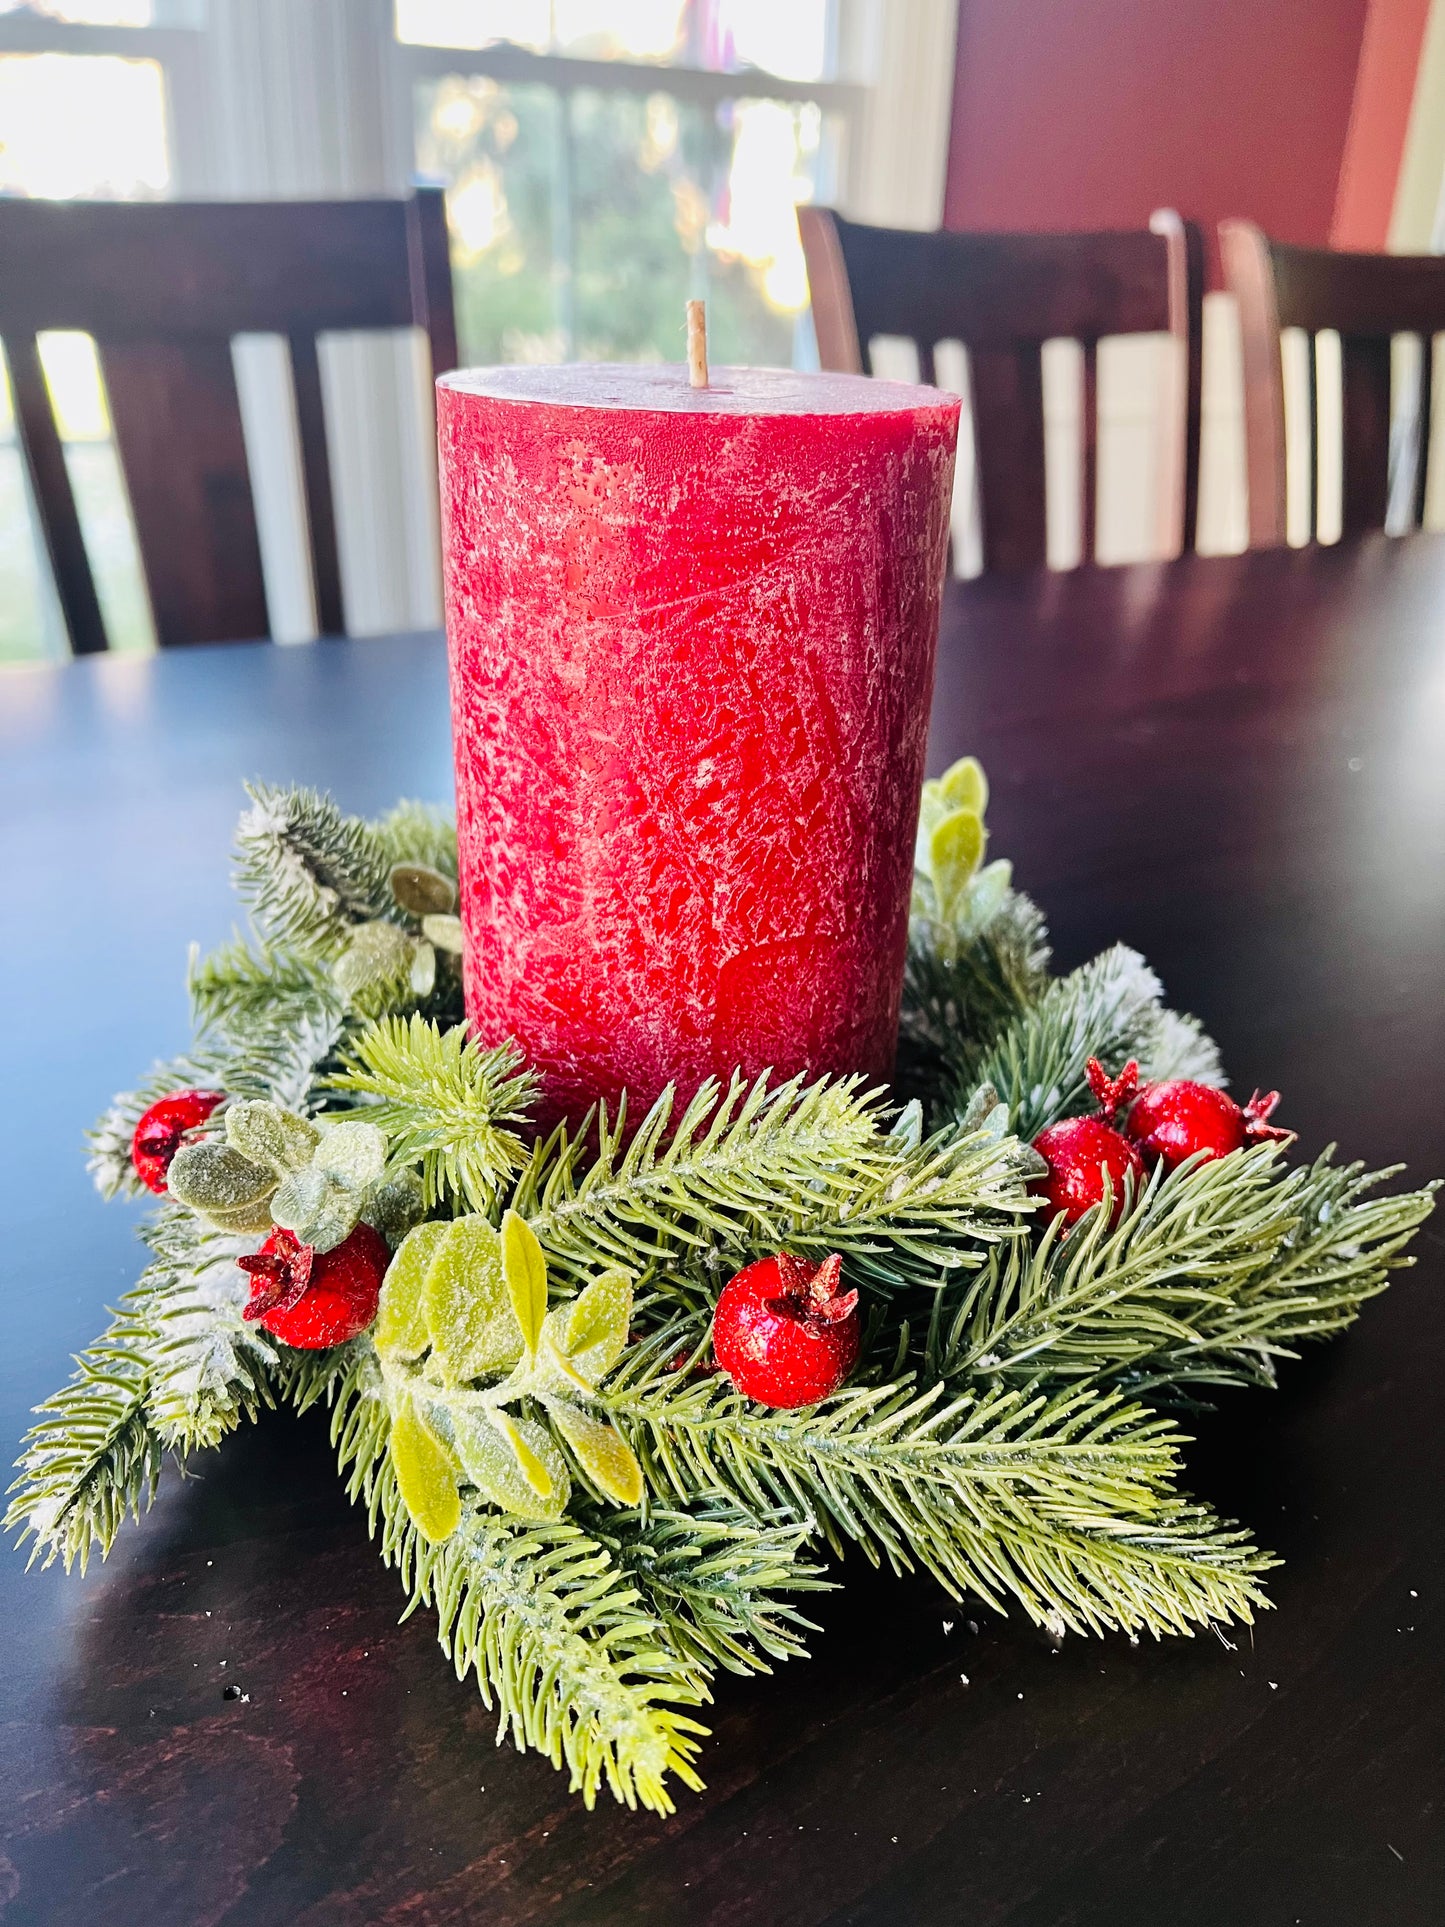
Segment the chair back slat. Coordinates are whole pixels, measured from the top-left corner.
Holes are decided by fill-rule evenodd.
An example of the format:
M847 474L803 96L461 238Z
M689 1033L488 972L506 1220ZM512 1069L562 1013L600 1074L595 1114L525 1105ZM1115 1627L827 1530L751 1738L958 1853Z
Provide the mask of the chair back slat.
M1342 531L1350 535L1384 528L1389 499L1391 399L1391 341L1389 335L1342 336L1342 416L1343 470Z
M971 350L971 392L985 569L1019 570L1044 567L1047 557L1042 360L1036 348L1025 346L992 346Z
M320 203L64 203L0 200L0 334L11 354L23 451L64 614L77 650L105 646L99 605L34 340L45 330L81 330L96 339L158 639L163 645L264 635L268 628L260 550L232 359L233 337L253 333L282 335L290 347L318 624L325 634L343 627L339 556L316 339L322 334L417 327L426 333L436 374L456 366L457 350L444 207L440 190L426 189L409 199Z
M338 634L344 630L339 557L319 361L315 336L303 333L290 336L290 351L308 528L312 555L317 622L322 634Z
M916 343L923 379L931 379L936 343L957 340L968 350L985 568L1042 566L1046 555L1041 349L1049 339L1073 339L1083 345L1085 401L1081 470L1084 559L1094 557L1097 501L1096 344L1106 336L1159 332L1174 335L1183 350L1183 412L1169 520L1175 550L1193 533L1196 508L1203 247L1196 229L1166 213L1150 231L1067 235L921 233L862 226L823 208L799 207L799 223L808 270L820 360L825 368L863 372L866 349L876 337L903 337Z
M1281 333L1298 328L1308 336L1308 535L1317 536L1321 512L1316 474L1319 457L1319 397L1315 361L1315 336L1328 329L1340 335L1342 378L1342 531L1352 533L1384 528L1391 499L1391 343L1398 334L1419 338L1423 365L1415 395L1419 410L1414 437L1404 443L1414 463L1403 494L1416 526L1422 519L1428 479L1433 338L1445 329L1445 261L1438 257L1367 255L1294 247L1273 241L1249 221L1221 222L1220 243L1227 283L1238 304L1243 354L1251 546L1279 546L1287 540L1286 510L1288 483Z
M268 625L262 565L230 346L227 339L110 341L100 336L97 343L120 458L146 578L158 643L166 647L197 640L222 641L265 636Z
M51 406L38 347L34 334L6 335L5 346L19 444L63 620L76 654L98 653L107 647L104 622L59 433Z

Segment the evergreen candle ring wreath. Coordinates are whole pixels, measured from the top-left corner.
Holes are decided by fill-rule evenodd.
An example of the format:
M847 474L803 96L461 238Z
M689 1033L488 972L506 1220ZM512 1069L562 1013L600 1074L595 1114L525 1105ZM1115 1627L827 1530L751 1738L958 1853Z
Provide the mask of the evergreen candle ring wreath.
M1273 1385L1279 1359L1347 1325L1401 1263L1435 1189L1380 1194L1382 1173L1320 1157L1292 1164L1266 1099L1241 1108L1224 1096L1217 1050L1193 1019L1170 1011L1143 958L1119 946L1063 977L1051 976L1044 921L1002 862L985 863L986 782L971 759L923 789L897 1087L886 1096L852 1077L704 1086L679 1113L667 1094L635 1126L624 1108L528 1139L534 1081L515 1048L465 1034L452 823L413 803L366 824L310 791L255 789L239 828L237 878L253 931L189 966L196 1046L117 1102L92 1134L92 1170L104 1194L159 1192L142 1278L30 1431L8 1517L41 1563L85 1564L152 1500L165 1455L183 1460L270 1405L328 1405L342 1474L414 1606L435 1606L441 1644L519 1747L543 1751L590 1805L603 1785L625 1803L669 1811L673 1781L697 1789L702 1708L717 1670L751 1673L805 1652L804 1594L835 1584L829 1553L927 1569L949 1594L1020 1609L1053 1632L1187 1633L1259 1611L1270 1557L1175 1484L1184 1437L1171 1409L1225 1384Z

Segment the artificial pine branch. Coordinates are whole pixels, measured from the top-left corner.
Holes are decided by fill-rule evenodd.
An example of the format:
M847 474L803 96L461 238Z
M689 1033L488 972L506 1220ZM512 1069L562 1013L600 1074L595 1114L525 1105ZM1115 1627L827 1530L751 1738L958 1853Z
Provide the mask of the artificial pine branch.
M3 1527L33 1541L29 1562L47 1567L59 1557L68 1573L75 1564L83 1574L93 1551L105 1558L127 1515L136 1518L154 1502L164 1450L147 1417L153 1335L140 1306L128 1303L117 1313L105 1334L76 1358L73 1379L37 1408L37 1419L26 1436Z
M263 941L252 944L239 934L203 957L193 948L186 980L197 1034L218 1031L225 1035L271 1035L290 1026L301 1016L340 1016L341 1001L330 978L300 955L279 945Z
M258 926L272 942L333 958L345 943L351 925L387 916L396 909L388 886L389 856L376 832L359 818L344 816L330 798L311 790L247 785L253 806L242 815L237 830L235 884Z
M1121 1380L1137 1391L1185 1384L1274 1383L1276 1362L1305 1338L1326 1335L1353 1321L1363 1301L1383 1288L1411 1235L1432 1209L1432 1189L1378 1199L1361 1195L1393 1173L1362 1174L1362 1167L1335 1168L1326 1154L1309 1167L1288 1172L1277 1147L1266 1144L1155 1176L1113 1226L1106 1206L1066 1230L1056 1221L1038 1240L996 1247L980 1272L936 1295L922 1358L926 1375L952 1381Z
M676 1337L666 1329L641 1347L599 1397L633 1445L652 1489L688 1504L711 1497L728 1497L757 1517L784 1513L817 1527L837 1551L848 1539L900 1571L921 1563L955 1597L970 1591L1001 1610L1011 1594L1037 1623L1094 1631L1115 1628L1181 1633L1230 1618L1247 1620L1264 1601L1258 1579L1269 1563L1241 1533L1171 1491L1182 1437L1162 1418L1109 1392L1084 1387L1062 1393L1002 1389L950 1397L940 1383L922 1391L909 1381L851 1388L804 1411L759 1409L716 1381L670 1369Z
M143 1311L148 1333L150 1381L145 1400L150 1423L164 1444L187 1450L216 1445L225 1434L272 1402L270 1376L278 1351L263 1329L241 1318L250 1285L235 1259L254 1248L256 1240L210 1230L193 1213L169 1204L143 1234L155 1255L131 1297Z
M379 1019L362 1032L326 1088L363 1100L365 1119L385 1132L395 1162L420 1165L428 1208L448 1199L477 1212L493 1207L499 1190L524 1161L522 1142L511 1126L524 1123L536 1090L536 1081L511 1043L485 1050L467 1037L464 1025L443 1031L418 1015Z
M1334 1335L1355 1321L1364 1303L1387 1287L1390 1272L1416 1262L1404 1249L1434 1208L1436 1182L1409 1193L1369 1195L1403 1167L1369 1173L1360 1162L1337 1167L1331 1146L1311 1165L1291 1171L1280 1185L1281 1201L1294 1220L1277 1251L1219 1304L1207 1306L1194 1343L1168 1343L1137 1366L1134 1376L1141 1390L1180 1385L1248 1383L1274 1387L1279 1360L1296 1356L1300 1343Z
M940 1101L952 1085L968 1078L981 1052L1010 1020L1035 1003L1047 987L1050 952L1043 915L1028 897L1011 889L983 927L971 935L951 930L928 915L915 914L911 922L902 1006L899 1057L899 1084L905 1096Z
M729 1501L701 1501L689 1512L655 1507L642 1524L634 1513L599 1514L588 1522L592 1533L632 1577L679 1652L702 1668L720 1667L738 1675L772 1671L767 1661L807 1656L805 1634L818 1629L794 1607L774 1596L779 1592L832 1590L834 1586L822 1565L798 1557L810 1534L788 1516L759 1520Z
M959 1048L972 1060L955 1087L955 1103L961 1110L978 1086L990 1084L1009 1107L1012 1129L1029 1141L1047 1124L1094 1108L1085 1068L1092 1055L1112 1068L1133 1057L1146 1080L1161 1073L1220 1084L1217 1048L1191 1020L1163 1012L1161 983L1140 955L1124 946L1115 946L1065 977L1053 981L1038 1002L1017 1016L982 1051L965 1044Z
M397 1566L413 1609L436 1605L439 1640L461 1678L474 1671L485 1703L499 1712L499 1727L521 1751L531 1747L562 1768L590 1808L604 1783L624 1804L671 1812L670 1775L695 1790L702 1786L693 1764L705 1729L685 1712L708 1699L706 1674L694 1656L673 1649L661 1619L646 1608L635 1582L601 1542L570 1521L534 1525L469 1505L457 1530L440 1546L424 1541L406 1514L388 1454L389 1418L374 1352L357 1351L335 1389L332 1432L351 1497L364 1505L386 1562Z
M857 1078L780 1085L735 1079L725 1094L713 1083L703 1086L672 1129L672 1099L665 1093L629 1138L625 1115L598 1120L596 1152L588 1158L588 1137L560 1131L537 1149L512 1198L561 1272L580 1277L619 1264L695 1302L722 1270L781 1248L837 1250L855 1263L859 1277L884 1290L919 1281L937 1267L976 1260L979 1245L1008 1233L1024 1199L1020 1168L1010 1148L985 1135L952 1133L919 1146L884 1129L874 1094Z

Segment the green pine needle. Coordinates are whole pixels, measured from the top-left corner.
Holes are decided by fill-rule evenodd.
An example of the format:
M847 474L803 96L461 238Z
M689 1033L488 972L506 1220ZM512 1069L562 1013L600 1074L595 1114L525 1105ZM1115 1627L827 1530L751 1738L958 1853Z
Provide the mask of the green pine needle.
M151 1384L151 1331L138 1307L128 1306L119 1311L104 1336L76 1358L73 1379L37 1408L37 1420L26 1436L3 1528L33 1541L29 1563L47 1567L59 1558L68 1572L76 1565L83 1574L94 1551L105 1558L127 1516L138 1518L154 1501L163 1458L163 1446L148 1422L146 1404Z
M396 1566L410 1597L409 1612L429 1603L437 1610L439 1640L461 1678L474 1671L485 1704L499 1713L499 1734L567 1769L572 1787L590 1808L604 1784L620 1802L665 1814L673 1809L669 1777L696 1791L702 1787L693 1763L706 1730L686 1712L708 1700L706 1673L694 1656L671 1646L662 1620L646 1606L631 1576L602 1543L574 1522L530 1523L470 1505L459 1528L440 1546L424 1541L406 1516L388 1451L389 1420L374 1354L359 1350L337 1386L331 1427L350 1496L364 1505L386 1563Z
M1265 1603L1258 1577L1271 1563L1238 1531L1172 1491L1182 1439L1167 1420L1107 1390L1003 1389L949 1397L941 1384L921 1391L908 1381L846 1389L820 1406L799 1411L760 1409L717 1382L670 1368L677 1337L666 1331L638 1351L604 1393L603 1404L629 1437L652 1487L688 1504L711 1497L728 1497L755 1515L786 1514L817 1527L838 1551L847 1539L899 1570L922 1564L955 1597L971 1592L1002 1611L1010 1594L1037 1623L1080 1631L1123 1630L1183 1633L1228 1619L1248 1620Z
M365 1029L352 1045L341 1070L327 1081L327 1089L363 1099L365 1119L386 1133L394 1162L420 1165L428 1207L452 1200L475 1212L491 1210L500 1189L524 1162L521 1140L510 1126L524 1122L537 1086L515 1046L507 1043L487 1050L468 1039L464 1025L444 1030L419 1016L382 1018Z
M149 1421L163 1443L187 1450L216 1445L224 1435L272 1403L270 1376L278 1349L259 1325L245 1322L241 1314L249 1293L249 1280L236 1264L237 1257L256 1248L256 1236L239 1237L211 1230L185 1209L170 1204L144 1234L156 1256L130 1297L142 1309L149 1332L150 1382L146 1398Z
M798 1557L810 1535L787 1516L759 1520L729 1501L701 1501L690 1511L654 1509L644 1524L631 1512L591 1519L590 1530L631 1575L679 1652L705 1669L720 1668L741 1675L772 1671L767 1661L807 1656L805 1634L818 1629L797 1609L773 1596L778 1593L834 1589L822 1565Z
M1067 976L1053 982L1037 1003L1011 1021L981 1052L964 1051L971 1060L955 1087L955 1105L962 1111L976 1088L989 1083L1009 1107L1012 1127L1019 1137L1030 1141L1046 1124L1094 1108L1085 1072L1088 1058L1096 1055L1112 1073L1130 1058L1137 1059L1143 1077L1186 1076L1222 1085L1216 1048L1193 1021L1163 1012L1159 980L1138 953L1117 945Z
M237 829L235 884L260 929L276 944L332 957L342 948L351 924L387 916L396 909L388 887L389 855L375 831L360 819L344 816L330 798L310 790L247 785L253 806L243 814Z

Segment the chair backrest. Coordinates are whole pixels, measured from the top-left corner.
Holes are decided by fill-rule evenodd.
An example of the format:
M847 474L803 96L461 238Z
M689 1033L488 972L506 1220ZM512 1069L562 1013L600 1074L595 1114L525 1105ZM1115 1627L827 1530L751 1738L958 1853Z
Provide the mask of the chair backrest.
M1220 223L1220 249L1228 285L1238 304L1242 341L1251 546L1281 546L1286 537L1287 459L1281 330L1299 327L1308 334L1308 521L1311 540L1318 531L1318 395L1313 337L1326 330L1338 331L1341 343L1342 407L1342 533L1383 529L1391 497L1391 369L1393 336L1414 335L1422 342L1412 438L1396 445L1409 451L1409 519L1418 525L1423 516L1430 438L1433 337L1445 329L1445 259L1435 256L1389 256L1299 248L1272 241L1250 222L1233 220Z
M1097 344L1102 337L1166 331L1180 342L1183 384L1168 501L1161 512L1175 550L1192 540L1196 520L1202 315L1202 245L1198 229L1167 210L1155 216L1149 231L1058 235L919 232L878 228L847 221L831 210L804 206L798 209L821 362L825 368L866 373L865 350L876 336L908 337L917 345L922 380L935 380L935 345L956 339L968 350L975 453L981 500L984 568L1036 568L1046 561L1046 538L1042 345L1053 338L1075 339L1083 349L1082 526L1084 560L1093 557L1097 514Z
M340 633L344 617L316 338L322 332L420 327L428 337L435 374L455 367L457 349L442 193L429 188L409 199L320 202L99 204L0 199L0 334L9 364L18 434L63 613L76 652L103 650L107 638L35 337L44 330L79 330L95 338L159 642L163 645L264 636L268 627L259 543L232 359L231 338L248 332L280 334L289 342L318 620L322 633Z

